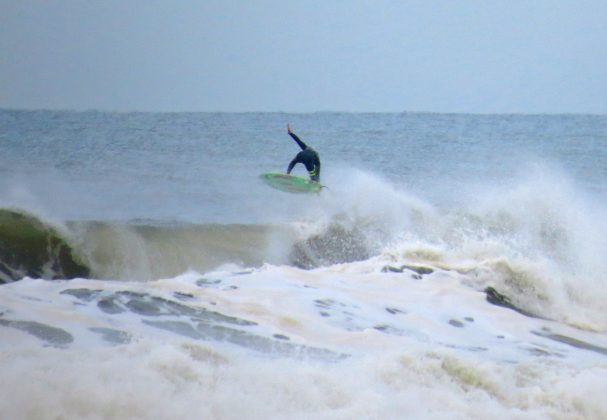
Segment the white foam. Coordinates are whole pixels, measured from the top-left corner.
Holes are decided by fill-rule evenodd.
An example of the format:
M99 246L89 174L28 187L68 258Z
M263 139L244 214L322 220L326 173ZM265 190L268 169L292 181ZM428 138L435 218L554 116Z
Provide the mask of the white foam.
M418 279L413 272L385 273L370 270L371 261L309 271L268 265L261 269L237 274L229 271L217 271L201 275L192 271L177 277L147 283L81 280L53 282L28 279L4 286L0 304L1 319L33 321L64 329L74 336L74 342L62 348L47 345L24 332L0 325L2 384L12 391L0 398L0 412L10 418L68 417L93 418L336 418L483 418L491 411L492 418L548 418L567 413L574 417L606 417L607 406L599 391L607 386L607 355L546 338L540 334L556 334L607 348L606 335L576 330L559 323L530 318L487 303L483 294L463 284L464 274L439 269ZM240 328L258 336L271 338L277 334L290 338L289 343L350 355L345 359L329 361L313 357L297 358L222 341L203 341L161 330L142 321L158 319L131 312L113 315L100 311L94 302L88 303L60 291L84 288L110 293L123 290L150 295L258 323L254 326ZM126 331L135 337L129 344L108 345L87 330L94 326ZM175 291L188 298L183 302L174 298Z
M607 254L607 227L605 206L583 193L563 171L551 167L537 165L523 168L508 184L484 185L479 182L472 190L453 192L452 206L437 208L396 188L384 179L358 171L349 172L350 183L347 189L336 191L324 201L323 214L315 219L362 230L369 249L395 263L415 261L472 273L464 281L480 289L489 285L497 287L526 309L584 328L607 331L607 275L607 264L603 256Z

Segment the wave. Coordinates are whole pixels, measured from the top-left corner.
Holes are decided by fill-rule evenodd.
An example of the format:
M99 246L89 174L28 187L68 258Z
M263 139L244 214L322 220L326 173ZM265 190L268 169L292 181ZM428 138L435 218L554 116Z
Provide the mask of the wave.
M19 209L0 209L0 245L0 278L2 282L14 281L26 277L52 279L88 278L142 281L173 277L189 270L204 272L226 265L242 267L259 267L265 264L286 264L308 269L316 267L365 259L371 255L361 243L362 232L346 230L337 223L319 230L304 224L263 225L229 224L193 224L141 221L126 223L102 221L76 221L59 224Z
M266 264L295 266L305 270L342 264L341 270L381 271L387 264L424 264L438 271L457 273L462 284L481 290L491 287L506 295L514 305L529 313L588 329L607 330L607 262L607 229L604 207L583 194L560 173L537 171L506 185L479 187L469 191L459 191L452 205L438 207L398 189L385 180L362 172L349 176L355 188L337 186L310 205L297 222L278 224L194 224L141 221L134 222L82 221L57 224L23 211L12 209L1 209L0 243L13 245L0 247L0 263L3 281L16 280L22 277L63 278L79 277L143 281L173 277L190 270L202 273L230 264L238 269L260 267Z
M64 232L58 227L43 221L24 211L11 209L0 209L0 283L19 279L25 276L50 279L63 278L87 277L91 274L89 268L77 257Z
M581 328L602 331L607 330L607 263L604 257L607 253L607 227L604 203L586 194L572 183L565 174L552 168L532 167L522 176L514 177L509 184L475 186L468 191L458 190L451 206L422 210L422 216L417 218L404 217L406 224L401 230L402 234L381 252L389 262L421 262L436 268L456 272L460 275L462 283L481 290L492 287L507 295L515 305L526 312L561 321Z

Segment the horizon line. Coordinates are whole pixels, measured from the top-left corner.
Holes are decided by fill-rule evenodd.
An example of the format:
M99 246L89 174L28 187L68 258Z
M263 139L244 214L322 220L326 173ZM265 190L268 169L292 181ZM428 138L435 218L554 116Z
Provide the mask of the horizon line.
M133 114L244 114L293 114L297 115L326 114L422 114L449 115L465 115L488 116L607 116L607 112L603 113L597 112L532 112L510 111L498 112L492 111L482 112L478 111L474 112L446 111L413 110L391 111L356 111L334 110L298 111L283 111L233 110L229 111L223 110L198 110L178 111L158 110L154 111L150 110L101 109L92 108L86 109L54 108L30 108L8 107L0 106L0 111L17 112L63 112L84 113Z

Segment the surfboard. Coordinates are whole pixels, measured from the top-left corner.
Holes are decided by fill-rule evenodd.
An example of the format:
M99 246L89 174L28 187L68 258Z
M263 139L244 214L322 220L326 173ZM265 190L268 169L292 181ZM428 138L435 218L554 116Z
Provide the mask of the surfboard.
M311 181L305 178L298 176L282 173L269 172L261 174L260 177L265 183L271 187L282 191L294 193L319 193L323 186L317 182Z

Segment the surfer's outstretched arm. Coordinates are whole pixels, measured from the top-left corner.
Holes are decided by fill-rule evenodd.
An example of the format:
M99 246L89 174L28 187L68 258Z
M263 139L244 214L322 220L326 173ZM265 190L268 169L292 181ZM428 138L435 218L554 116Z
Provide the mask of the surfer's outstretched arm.
M297 143L302 150L304 150L308 147L307 146L304 142L300 140L298 136L294 134L291 130L290 125L287 126L288 130L288 133Z
M296 156L290 163L287 170L287 174L290 174L293 168L298 162L298 156Z

